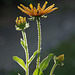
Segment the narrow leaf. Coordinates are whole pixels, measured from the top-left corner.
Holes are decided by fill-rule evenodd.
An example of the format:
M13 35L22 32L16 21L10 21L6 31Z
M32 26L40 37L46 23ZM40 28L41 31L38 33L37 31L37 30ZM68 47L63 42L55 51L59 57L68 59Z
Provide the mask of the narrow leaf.
M25 51L27 48L27 46L26 46L24 41L21 37L21 44Z
M30 58L28 62L30 64L37 54L37 52L36 50Z
M44 59L43 59L40 65L40 70L43 71L47 68L50 61L53 55L54 54L50 54Z
M15 60L25 71L26 69L26 67L24 61L20 58L16 56L13 56L13 60Z
M33 75L44 75L42 71L38 68L37 67L33 73Z
M24 41L21 37L21 44L24 49Z

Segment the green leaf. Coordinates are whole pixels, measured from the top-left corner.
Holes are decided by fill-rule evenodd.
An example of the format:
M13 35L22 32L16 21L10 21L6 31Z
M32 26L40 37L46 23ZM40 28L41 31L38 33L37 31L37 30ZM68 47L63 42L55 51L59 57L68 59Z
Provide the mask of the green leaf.
M30 58L28 62L30 64L37 54L37 49Z
M21 37L21 44L25 51L27 48L27 46L26 46L24 41Z
M45 59L44 58L40 64L40 70L43 71L47 68L50 61L53 55L54 54L49 54Z
M20 58L16 56L13 56L13 60L15 60L25 71L26 69L26 67L24 61Z
M24 49L25 43L24 45L24 41L21 37L21 44Z
M38 68L37 67L33 73L33 75L44 75L42 71Z

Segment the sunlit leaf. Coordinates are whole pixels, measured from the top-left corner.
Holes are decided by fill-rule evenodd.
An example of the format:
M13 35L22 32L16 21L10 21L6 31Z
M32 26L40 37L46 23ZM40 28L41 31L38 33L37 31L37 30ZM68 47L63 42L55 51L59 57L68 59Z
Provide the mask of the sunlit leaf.
M44 75L42 71L38 68L37 67L33 73L33 75Z
M45 59L44 58L40 64L40 70L43 71L47 68L50 61L53 55L54 54L49 54Z
M25 71L26 69L26 67L24 61L20 58L16 56L13 56L13 60L15 60Z

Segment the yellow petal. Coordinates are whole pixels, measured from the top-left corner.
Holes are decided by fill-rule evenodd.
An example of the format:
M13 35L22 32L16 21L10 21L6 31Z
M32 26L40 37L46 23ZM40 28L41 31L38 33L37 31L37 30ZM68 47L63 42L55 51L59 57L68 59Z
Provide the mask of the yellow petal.
M20 16L19 15L19 19L22 19L24 17Z
M34 14L37 15L37 11L35 7L34 8Z
M46 0L42 8L42 10L44 10L48 2Z
M15 21L17 25L18 21L18 16Z
M23 20L24 24L26 21L26 17L24 17Z
M18 23L17 19L16 21L15 19L16 25Z
M56 7L51 10L53 11L57 9L59 8L57 7Z
M20 20L18 20L18 24L20 24Z
M15 19L18 20L18 17Z
M40 3L38 3L37 10L39 10Z
M31 10L27 7L26 7L22 4L19 5L22 6L26 11L31 12Z
M52 9L53 8L55 4L54 4L50 6L44 10L45 12Z
M52 9L47 12L46 13L46 14L51 12L59 8L56 7Z
M32 11L33 11L33 5L31 4L29 5Z
M21 17L20 22L23 23L23 18L22 19Z
M32 14L28 12L21 8L22 7L17 6L18 8L19 9L23 12L29 15L30 15Z

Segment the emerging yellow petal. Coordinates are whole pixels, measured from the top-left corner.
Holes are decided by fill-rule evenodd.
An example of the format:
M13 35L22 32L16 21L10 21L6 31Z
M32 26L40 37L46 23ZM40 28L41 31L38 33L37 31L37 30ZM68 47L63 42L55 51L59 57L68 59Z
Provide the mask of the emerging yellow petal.
M26 17L23 18L24 24L26 21Z
M23 23L23 17L21 16L18 18L20 19L20 23Z
M18 24L20 24L20 20L18 20Z
M18 21L18 16L15 21L17 25Z

